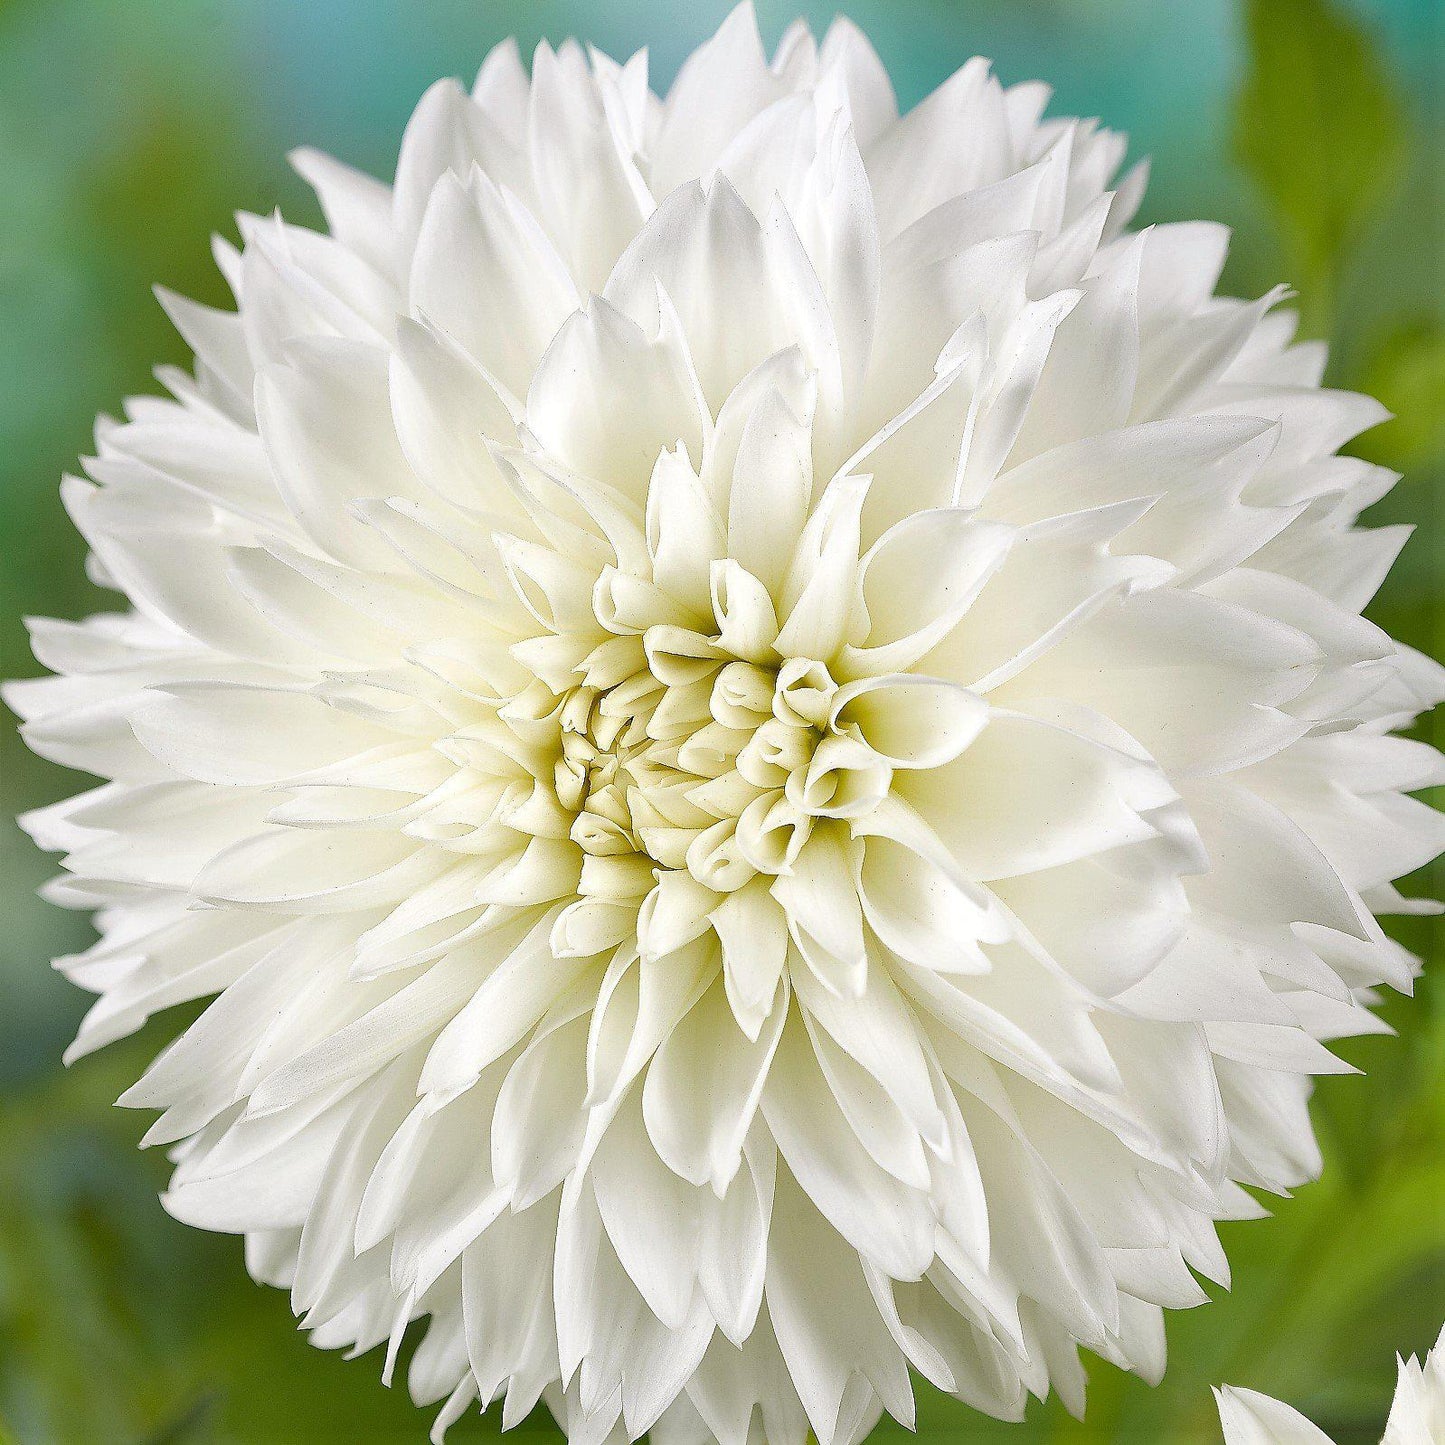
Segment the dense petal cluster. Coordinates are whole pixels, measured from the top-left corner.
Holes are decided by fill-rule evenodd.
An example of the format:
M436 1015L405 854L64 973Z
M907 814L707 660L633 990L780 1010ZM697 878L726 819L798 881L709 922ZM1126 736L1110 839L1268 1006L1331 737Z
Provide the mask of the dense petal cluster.
M429 1316L409 1383L446 1421L501 1396L509 1425L545 1399L574 1441L856 1443L885 1411L911 1418L910 1368L979 1409L1011 1419L1051 1387L1081 1409L1080 1344L1154 1380L1164 1368L1163 1315L1228 1275L1213 1223L1260 1212L1242 1184L1283 1192L1314 1174L1309 1075L1341 1067L1321 1041L1374 1030L1369 990L1415 974L1373 915L1411 907L1391 886L1445 844L1440 818L1406 794L1442 777L1434 751L1391 735L1445 692L1438 669L1360 617L1404 538L1355 523L1396 478L1336 450L1384 414L1371 399L1320 388L1322 349L1295 343L1278 292L1248 303L1213 296L1226 236L1205 223L1128 231L1143 173L1114 180L1126 143L1092 122L1043 118L1045 87L1003 86L975 60L902 119L879 61L855 28L791 29L770 62L745 7L655 97L642 55L621 66L576 47L494 50L470 93L443 81L417 107L390 188L310 151L295 160L322 200L327 232L242 216L240 249L216 242L237 312L162 298L198 362L110 423L64 498L122 612L33 629L49 677L9 692L35 750L107 781L27 820L39 843L67 854L54 899L98 912L101 942L60 966L97 995L71 1056L124 1036L160 1009L215 996L121 1101L162 1111L146 1138L174 1149L173 1214L245 1238L251 1273L287 1289L317 1344L369 1350Z
M1397 1386L1381 1445L1445 1445L1445 1328L1422 1364L1416 1357L1398 1358ZM1226 1445L1333 1445L1328 1436L1295 1409L1257 1391L1226 1386L1215 1391Z

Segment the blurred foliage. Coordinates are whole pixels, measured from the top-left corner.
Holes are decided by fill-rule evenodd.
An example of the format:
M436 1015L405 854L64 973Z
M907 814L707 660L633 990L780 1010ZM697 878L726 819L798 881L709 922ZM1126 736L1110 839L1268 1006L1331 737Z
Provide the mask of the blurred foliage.
M663 72L719 18L729 0L707 0L705 16L655 0L431 0L414 8L393 0L0 0L0 320L0 525L0 676L31 673L21 614L80 615L110 604L83 579L81 546L55 500L55 479L87 447L91 413L146 385L149 366L185 356L148 292L156 280L213 303L226 295L201 242L239 206L315 216L279 160L287 145L310 139L380 167L393 124L437 70L467 71L501 35L581 32L616 50L649 39ZM856 0L847 10L877 38L905 100L913 100L974 49L993 54L1010 80L1041 73L1059 84L1060 106L1133 123L1158 160L1146 221L1216 213L1238 227L1227 285L1253 295L1283 276L1300 288L1304 330L1333 339L1332 383L1375 392L1399 417L1360 441L1360 454L1409 474L1374 519L1426 521L1445 491L1445 340L1441 272L1437 0L1110 0ZM47 958L85 946L89 926L31 896L49 870L7 816L73 790L82 781L28 755L8 726L0 730L0 988L0 1445L282 1445L423 1441L430 1416L378 1382L378 1357L350 1364L308 1346L282 1293L249 1282L238 1241L181 1227L156 1204L167 1161L135 1150L142 1120L109 1104L182 1021L172 1017L66 1072L57 1059L86 1002L45 967ZM1341 1442L1378 1439L1393 1384L1395 1352L1423 1351L1445 1317L1445 981L1434 920L1405 919L1395 933L1428 962L1416 999L1388 998L1382 1012L1401 1035L1353 1041L1340 1049L1365 1075L1321 1080L1315 1112L1326 1160L1324 1177L1261 1221L1223 1227L1236 1285L1207 1307L1170 1318L1171 1369L1157 1390L1094 1362L1087 1423L1036 1404L1024 1426L997 1425L920 1386L918 1438L939 1442L1217 1442L1209 1385L1229 1380L1290 1399ZM1437 529L1408 548L1371 615L1413 645L1445 654L1439 606L1445 539ZM798 7L824 23L833 6L761 3L766 27ZM492 1438L496 1422L468 1417L449 1439ZM520 1428L522 1438L559 1438L540 1418ZM1436 54L1418 65L1419 36L1436 37ZM1441 893L1439 869L1408 891ZM878 1439L911 1438L889 1424Z
M1378 436L1363 437L1357 450L1367 458L1407 470L1437 462L1445 450L1445 328L1438 320L1408 321L1377 344L1360 386L1386 403L1396 417Z
M1383 60L1364 29L1344 12L1318 0L1245 0L1250 63L1236 110L1234 137L1237 154L1268 196L1301 292L1301 305L1307 324L1318 317L1328 322L1340 268L1359 227L1393 177L1404 150L1404 119Z

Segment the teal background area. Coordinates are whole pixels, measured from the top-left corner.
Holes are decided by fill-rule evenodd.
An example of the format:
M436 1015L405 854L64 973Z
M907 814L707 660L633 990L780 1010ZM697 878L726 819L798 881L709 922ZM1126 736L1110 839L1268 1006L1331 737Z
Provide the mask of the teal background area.
M148 290L155 281L217 304L226 298L205 243L240 208L319 219L283 154L305 142L388 176L404 121L423 88L441 74L470 78L492 43L576 35L619 57L649 45L656 88L721 20L727 5L606 0L0 0L0 677L34 673L20 619L30 613L77 617L106 603L83 579L83 550L58 505L57 479L89 445L93 415L153 386L150 367L187 358ZM856 0L846 10L872 37L908 106L973 54L990 55L1004 80L1051 80L1055 112L1101 116L1155 164L1142 221L1210 216L1236 228L1227 286L1253 296L1281 278L1301 287L1306 331L1333 338L1332 381L1377 392L1400 418L1360 441L1358 450L1407 474L1374 518L1422 525L1371 614L1398 636L1438 654L1445 566L1445 124L1445 23L1438 0ZM88 1000L49 970L50 958L86 945L88 923L33 896L50 870L10 817L74 789L81 781L31 757L0 718L0 1443L421 1442L431 1419L379 1384L380 1360L347 1363L307 1347L281 1294L249 1283L236 1240L205 1236L169 1221L155 1200L167 1161L135 1150L144 1118L108 1107L177 1025L174 1018L65 1072L58 1058ZM1024 1426L999 1426L920 1388L922 1441L1218 1441L1209 1385L1229 1380L1292 1400L1341 1441L1378 1439L1394 1382L1394 1352L1424 1351L1445 1317L1445 973L1440 929L1414 919L1398 931L1428 962L1417 996L1384 1007L1401 1036L1357 1041L1342 1050L1366 1075L1323 1080L1316 1097L1327 1174L1259 1223L1224 1228L1237 1285L1211 1305L1170 1319L1170 1373L1155 1391L1094 1362L1087 1423L1035 1404ZM1320 195L1283 200L1256 159L1260 152L1319 161ZM1282 107L1268 123L1239 97L1253 66ZM762 0L759 19L771 45L797 8ZM1362 175L1338 232L1320 222L1341 186ZM494 1423L469 1418L449 1439L490 1437ZM560 1439L541 1418L521 1428L522 1439ZM804 7L820 32L833 6ZM1410 891L1440 891L1438 871Z

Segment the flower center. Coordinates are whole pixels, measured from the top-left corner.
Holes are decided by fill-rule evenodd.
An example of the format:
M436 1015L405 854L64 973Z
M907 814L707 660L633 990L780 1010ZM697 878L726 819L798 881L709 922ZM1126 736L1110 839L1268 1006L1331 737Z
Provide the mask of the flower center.
M639 673L620 686L603 691L583 686L567 695L560 712L560 754L555 766L555 784L559 803L574 816L568 835L588 854L602 857L647 851L637 829L651 820L644 803L648 793L694 779L676 764L676 749L647 734L664 689L647 673ZM636 819L633 814L634 798L643 804Z
M837 792L837 774L817 768L821 746L829 735L836 685L823 663L790 659L775 666L713 656L699 659L664 683L648 664L611 686L577 685L562 697L552 713L557 729L551 780L558 806L569 819L568 837L592 859L617 861L589 869L597 877L618 875L638 865L689 871L698 882L719 891L733 891L758 873L786 873L807 840L816 816L829 814Z

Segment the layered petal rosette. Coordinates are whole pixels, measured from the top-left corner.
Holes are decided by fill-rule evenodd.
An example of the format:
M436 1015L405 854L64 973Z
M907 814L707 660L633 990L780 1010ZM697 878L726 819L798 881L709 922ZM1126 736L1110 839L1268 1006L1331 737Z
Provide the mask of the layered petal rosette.
M1445 845L1439 816L1406 795L1442 777L1432 749L1391 735L1442 696L1440 670L1360 617L1405 535L1356 523L1396 477L1336 450L1384 414L1373 400L1320 387L1324 356L1277 303L1214 297L1226 236L1205 223L1129 231L1143 173L1116 180L1125 140L1091 122L1043 118L1043 86L1004 86L973 60L906 117L858 31L791 29L769 63L745 7L655 97L641 55L622 66L576 46L492 52L471 92L442 81L418 105L390 188L311 151L294 158L321 198L326 232L243 216L241 249L216 242L237 312L162 298L198 362L110 423L63 497L123 611L33 631L48 677L10 690L35 750L107 781L27 820L39 843L67 855L55 901L98 912L101 942L60 966L98 996L70 1056L118 1039L172 1004L212 998L121 1101L162 1112L145 1139L173 1150L172 1214L245 1237L250 1272L286 1289L319 1346L397 1351L409 1322L428 1317L409 1385L446 1422L496 1398L509 1425L545 1400L573 1440L843 1445L912 1410L910 1373L1006 1419L1051 1388L1082 1409L1080 1345L1155 1380L1164 1368L1163 1314L1228 1277L1214 1222L1261 1212L1242 1185L1288 1191L1319 1168L1306 1108L1312 1074L1341 1068L1325 1042L1376 1029L1369 990L1415 973L1373 915L1412 907L1391 886Z

